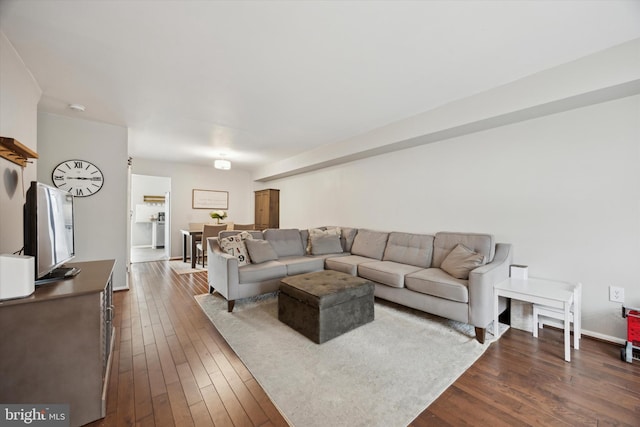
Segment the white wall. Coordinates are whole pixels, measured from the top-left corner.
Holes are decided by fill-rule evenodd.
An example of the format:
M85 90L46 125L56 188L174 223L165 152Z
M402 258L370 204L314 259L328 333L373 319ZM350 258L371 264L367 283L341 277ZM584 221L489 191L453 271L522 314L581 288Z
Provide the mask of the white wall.
M90 161L100 168L104 175L104 185L100 191L91 196L75 199L75 227L76 261L86 261L104 259L117 259L113 276L114 288L123 288L127 286L126 276L127 220L127 129L123 127L40 112L38 116L38 144L40 157L38 171L38 181L52 185L51 172L60 162L71 159L78 159Z
M132 173L147 175L158 175L171 177L171 257L182 257L182 235L179 229L188 228L189 222L211 222L208 209L192 209L192 189L229 191L229 205L227 221L232 221L238 223L252 223L254 219L253 204L253 189L250 174L246 171L234 169L227 171L221 171L214 168L178 163L161 162L147 159L133 158Z
M328 224L429 233L446 230L493 233L499 241L515 244L515 262L529 265L531 276L582 282L584 287L583 328L600 334L622 338L626 330L619 311L620 305L608 301L608 284L625 287L627 304L640 306L640 290L636 268L640 254L640 96L634 96L489 130L449 140L357 161L314 172L269 182L268 186L280 189L281 227L305 227Z
M41 95L41 90L22 60L6 37L4 33L0 31L0 136L13 138L37 152L37 105ZM21 249L23 245L23 216L24 192L29 186L30 181L35 180L37 172L37 160L23 168L0 157L0 253L12 253Z
M148 218L148 214L143 222L138 220L138 210L141 204L144 212L152 212L156 214L160 212L165 212L165 203L144 203L144 195L159 196L164 196L171 188L171 179L166 177L132 174L131 179L131 208L133 212L131 226L131 242L132 246L147 246L152 244L152 223Z

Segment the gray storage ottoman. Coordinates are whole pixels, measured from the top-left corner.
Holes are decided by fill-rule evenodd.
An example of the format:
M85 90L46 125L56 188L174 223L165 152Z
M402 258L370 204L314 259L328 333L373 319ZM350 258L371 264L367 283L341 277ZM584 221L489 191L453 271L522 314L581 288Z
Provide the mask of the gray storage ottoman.
M330 270L316 272L287 277L281 280L278 301L278 319L313 341L320 344L362 325L374 321L374 284L365 279Z

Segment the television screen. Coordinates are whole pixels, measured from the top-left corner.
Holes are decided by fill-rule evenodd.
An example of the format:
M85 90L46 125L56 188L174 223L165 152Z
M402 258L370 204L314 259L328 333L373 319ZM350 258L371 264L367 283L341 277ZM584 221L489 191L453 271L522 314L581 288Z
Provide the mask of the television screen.
M75 256L74 237L74 211L73 206L74 198L70 193L38 182L32 182L26 196L24 226L24 253L35 257L36 279L42 279L67 262Z

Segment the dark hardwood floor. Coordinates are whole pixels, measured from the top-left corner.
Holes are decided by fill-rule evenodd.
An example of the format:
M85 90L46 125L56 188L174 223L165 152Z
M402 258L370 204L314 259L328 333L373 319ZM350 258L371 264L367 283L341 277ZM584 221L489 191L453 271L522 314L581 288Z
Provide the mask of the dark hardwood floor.
M96 426L287 426L286 422L262 389L198 306L192 296L207 292L206 273L178 275L171 270L167 261L132 264L131 290L114 293L116 340L109 382L106 418L89 425ZM584 338L579 351L572 351L572 363L563 361L562 332L545 327L538 340L525 332L511 329L410 425L415 426L528 426L595 425L640 426L640 361L629 364L619 360L619 346Z

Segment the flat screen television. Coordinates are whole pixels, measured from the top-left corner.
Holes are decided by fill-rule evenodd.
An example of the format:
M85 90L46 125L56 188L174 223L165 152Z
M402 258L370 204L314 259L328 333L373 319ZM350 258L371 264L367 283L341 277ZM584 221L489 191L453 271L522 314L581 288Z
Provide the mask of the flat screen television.
M24 254L34 257L36 284L60 279L77 274L78 270L62 266L75 257L74 234L74 197L68 192L34 181L27 192L24 208Z

